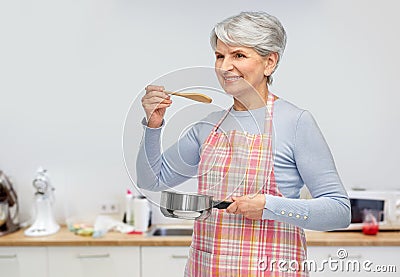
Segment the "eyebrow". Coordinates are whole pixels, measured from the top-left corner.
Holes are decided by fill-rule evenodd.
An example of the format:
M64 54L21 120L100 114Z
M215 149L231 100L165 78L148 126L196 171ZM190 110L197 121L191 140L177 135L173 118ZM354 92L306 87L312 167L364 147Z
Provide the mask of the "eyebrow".
M246 52L240 49L236 49L238 50L233 50L235 51L230 52L231 54L242 53L246 53Z
M238 50L234 50L231 52L228 53L230 54L243 53L247 53L245 51L241 49L236 49ZM221 55L223 54L217 51L215 51L215 54L221 54Z

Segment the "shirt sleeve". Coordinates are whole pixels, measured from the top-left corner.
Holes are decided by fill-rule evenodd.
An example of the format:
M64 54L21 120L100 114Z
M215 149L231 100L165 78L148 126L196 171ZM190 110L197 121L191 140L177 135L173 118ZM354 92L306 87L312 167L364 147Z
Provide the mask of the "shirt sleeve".
M164 124L159 128L147 128L145 118L142 122L144 131L138 154L136 165L137 179L137 186L144 189L154 191L162 191L178 185L192 178L196 177L197 171L197 165L200 160L199 153L200 146L195 134L196 132L194 126L178 141L162 153L161 144L162 129Z
M350 203L345 189L338 174L331 152L317 124L311 114L307 111L303 111L300 115L297 123L294 148L294 156L297 168L301 177L314 199L293 199L269 195L265 195L266 199L265 208L263 214L263 219L271 219L286 222L307 229L324 231L348 227L351 219L350 207Z

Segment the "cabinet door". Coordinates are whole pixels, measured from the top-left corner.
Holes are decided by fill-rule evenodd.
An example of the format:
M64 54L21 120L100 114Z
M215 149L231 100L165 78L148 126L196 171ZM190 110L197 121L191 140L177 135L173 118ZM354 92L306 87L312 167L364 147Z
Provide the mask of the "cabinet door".
M315 262L316 270L312 270L310 274L311 277L326 276L366 276L373 277L394 276L400 272L400 262L397 255L400 253L400 247L392 247L368 246L362 247L345 246L341 247L308 247L308 261Z
M23 277L40 276L47 277L46 258L46 248L42 247L0 247L0 275L10 277Z
M142 277L152 277L157 276L170 277L183 276L186 263L187 259L188 259L189 247L141 247L142 255Z
M140 252L139 247L96 247L49 247L48 250L49 272L49 277L85 277L90 276L103 277L121 277L123 276L140 277Z

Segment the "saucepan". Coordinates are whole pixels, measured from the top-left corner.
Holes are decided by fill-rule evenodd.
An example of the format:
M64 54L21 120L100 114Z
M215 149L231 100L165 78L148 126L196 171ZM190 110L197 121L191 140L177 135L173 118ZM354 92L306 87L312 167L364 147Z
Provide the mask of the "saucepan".
M0 202L0 228L5 222L6 224L8 216L9 210L9 205L7 201L2 201L4 202Z
M210 216L212 208L222 209L226 209L233 202L227 201L220 201L214 200L212 196L205 195L201 194L186 194L169 191L162 191L160 205L160 209L164 216L168 217L186 219L199 219L197 220L205 219Z

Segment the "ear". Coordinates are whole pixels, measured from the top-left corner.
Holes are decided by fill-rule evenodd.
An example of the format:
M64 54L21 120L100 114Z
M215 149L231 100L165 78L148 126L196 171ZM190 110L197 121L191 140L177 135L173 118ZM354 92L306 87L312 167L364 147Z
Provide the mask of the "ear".
M269 54L265 57L265 66L264 75L266 76L270 76L274 71L276 67L279 60L279 56L278 53L274 52L273 52Z

